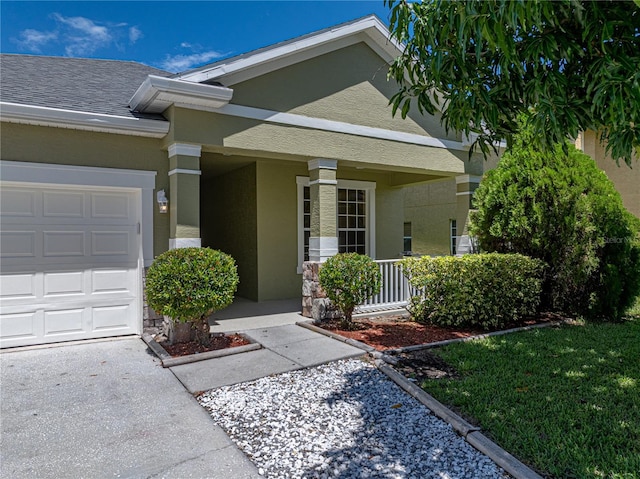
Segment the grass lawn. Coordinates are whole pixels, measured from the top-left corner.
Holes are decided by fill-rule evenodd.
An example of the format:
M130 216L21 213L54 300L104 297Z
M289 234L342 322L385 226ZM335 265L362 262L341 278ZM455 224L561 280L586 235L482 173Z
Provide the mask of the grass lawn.
M428 380L422 386L427 392L481 426L484 432L497 443L542 474L560 478L640 478L640 309L637 305L632 314L639 316L623 323L611 324L585 324L542 329L453 345L433 351L458 370L462 379Z

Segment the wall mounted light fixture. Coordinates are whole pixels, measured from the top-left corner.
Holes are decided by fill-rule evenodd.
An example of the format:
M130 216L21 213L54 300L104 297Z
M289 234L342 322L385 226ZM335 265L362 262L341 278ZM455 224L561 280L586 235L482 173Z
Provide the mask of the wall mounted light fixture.
M157 199L159 211L159 213L167 213L168 211L168 200L167 198L164 190L159 190L157 193Z

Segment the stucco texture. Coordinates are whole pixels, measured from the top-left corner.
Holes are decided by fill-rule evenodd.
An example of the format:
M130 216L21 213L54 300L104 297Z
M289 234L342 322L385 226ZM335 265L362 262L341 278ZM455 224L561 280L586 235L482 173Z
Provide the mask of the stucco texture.
M389 101L397 90L396 82L387 80L388 65L367 45L362 42L278 70L247 81L233 85L234 93L232 103L373 127L383 128L451 140L460 140L459 136L452 133L447 134L439 122L440 116L420 115L416 107L405 120L398 114L394 119ZM266 90L270 95L263 95Z
M411 222L412 236L412 252L429 255L450 255L450 219L457 219L457 200L455 179L431 183L404 189L404 222Z

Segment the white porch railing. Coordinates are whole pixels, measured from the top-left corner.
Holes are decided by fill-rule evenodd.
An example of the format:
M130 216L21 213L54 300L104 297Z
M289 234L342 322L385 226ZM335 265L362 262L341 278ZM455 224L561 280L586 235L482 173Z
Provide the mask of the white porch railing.
M412 293L412 289L402 272L401 267L397 264L399 259L393 259L389 260L376 260L380 270L382 278L382 286L379 293L365 301L365 303L357 307L354 312L360 313L398 309L403 308L407 303Z

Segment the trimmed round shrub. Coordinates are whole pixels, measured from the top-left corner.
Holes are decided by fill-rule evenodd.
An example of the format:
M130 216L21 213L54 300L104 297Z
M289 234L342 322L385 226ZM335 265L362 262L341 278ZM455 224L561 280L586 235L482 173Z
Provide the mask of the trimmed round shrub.
M500 328L509 323L516 323L536 313L540 300L542 282L545 266L542 261L515 254L494 254L467 255L460 257L455 256L408 258L401 261L403 272L408 279L411 286L418 290L418 294L413 295L407 308L415 321L442 326L466 327L477 326L485 329Z
M232 257L220 251L207 248L191 247L172 249L158 256L147 272L145 290L149 305L158 313L171 317L174 321L185 322L196 322L231 304L239 281L235 262Z
M640 291L640 249L637 221L624 207L620 196L613 184L590 157L579 151L572 145L558 145L553 153L544 153L531 147L532 133L525 129L515 139L515 143L501 159L496 169L489 171L474 194L474 205L477 210L471 214L470 233L476 236L482 251L506 253L519 253L542 260L549 265L543 288L543 302L545 307L551 310L580 315L588 319L618 320L633 303Z
M355 307L361 304L367 299L380 291L381 285L381 274L377 264L367 256L354 253L341 253L328 258L322 265L319 271L319 282L328 297L341 312L343 316L343 321L347 326L351 324L353 311Z

